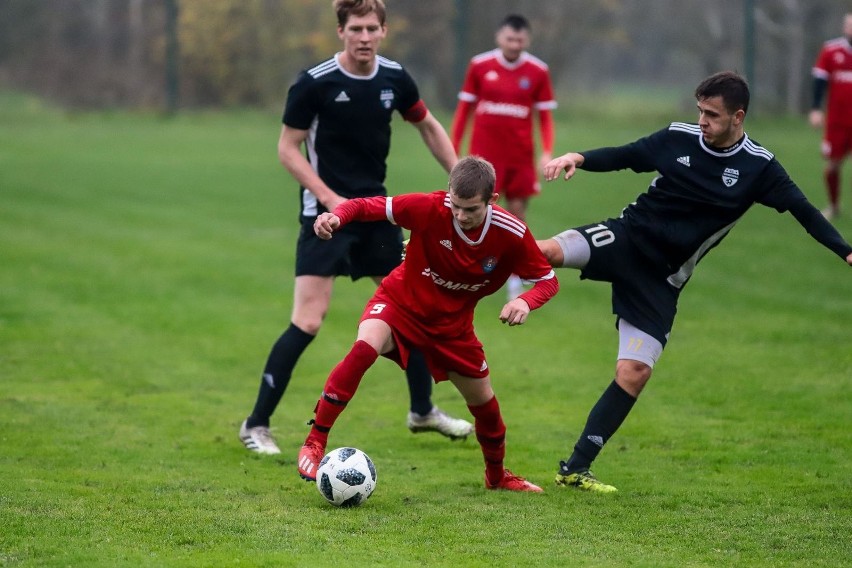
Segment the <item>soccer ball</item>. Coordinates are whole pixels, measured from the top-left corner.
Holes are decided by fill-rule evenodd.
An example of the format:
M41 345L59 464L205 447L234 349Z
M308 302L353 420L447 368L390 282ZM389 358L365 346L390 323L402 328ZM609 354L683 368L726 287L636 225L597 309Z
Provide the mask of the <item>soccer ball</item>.
M316 482L318 490L328 502L336 506L345 507L358 506L368 499L375 488L377 478L375 466L370 458L361 450L350 447L342 447L328 452L321 461L317 470Z

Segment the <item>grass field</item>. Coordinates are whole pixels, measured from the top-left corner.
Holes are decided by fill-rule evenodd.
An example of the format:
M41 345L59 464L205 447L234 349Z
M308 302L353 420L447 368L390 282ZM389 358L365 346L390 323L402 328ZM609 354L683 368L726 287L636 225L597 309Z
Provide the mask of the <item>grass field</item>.
M431 434L413 436L404 428L407 394L401 372L385 360L376 364L332 434L330 445L355 445L370 454L379 469L378 488L365 507L335 510L296 475L295 457L329 368L347 351L371 284L339 282L326 326L304 358L272 422L284 456L264 459L244 451L235 433L252 406L267 351L289 319L297 211L296 187L276 161L278 113L186 114L171 120L127 113L63 113L34 99L4 94L0 102L0 566L699 566L835 566L852 564L852 274L842 261L808 237L791 217L757 207L700 266L684 294L671 342L641 400L596 464L596 474L621 489L614 497L559 490L551 484L558 460L565 458L591 406L612 377L617 341L606 287L561 270L562 292L520 328L505 328L497 319L503 296L483 300L476 319L508 427L508 467L546 487L543 495L504 494L483 490L481 455L474 440L452 443ZM580 173L571 183L551 183L531 206L530 225L539 237L616 214L647 186L651 175ZM772 149L818 207L823 204L817 133L798 120L763 120L748 125L751 136ZM393 193L438 189L446 179L409 126L396 125L388 185ZM562 118L556 131L560 151L627 142L664 124L640 118L587 122ZM449 385L440 383L433 394L437 404L460 416L467 411ZM847 239L852 238L852 215L836 223ZM852 191L845 181L846 210L852 214ZM672 121L694 117L675 112Z

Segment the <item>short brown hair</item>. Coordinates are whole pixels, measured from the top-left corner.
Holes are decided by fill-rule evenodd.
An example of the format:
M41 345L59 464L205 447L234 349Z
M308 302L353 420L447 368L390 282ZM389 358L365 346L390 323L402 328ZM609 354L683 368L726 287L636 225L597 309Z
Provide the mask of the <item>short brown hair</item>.
M476 156L468 156L459 160L450 172L449 181L449 189L458 197L462 199L469 199L479 196L486 202L490 201L494 192L496 181L496 174L493 165L483 158Z
M750 93L746 80L734 71L723 71L715 74L705 79L699 84L694 93L697 100L720 96L727 111L732 114L741 109L747 114L750 98Z
M386 18L386 8L383 0L333 0L333 7L336 13L339 27L344 28L350 17L353 16L364 17L371 13L375 13L378 17L380 24L384 27Z

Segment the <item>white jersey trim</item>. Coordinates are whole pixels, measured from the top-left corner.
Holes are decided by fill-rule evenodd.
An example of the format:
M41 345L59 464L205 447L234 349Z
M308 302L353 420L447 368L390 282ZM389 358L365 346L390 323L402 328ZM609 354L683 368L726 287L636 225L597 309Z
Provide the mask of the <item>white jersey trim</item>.
M393 197L389 195L386 199L385 210L386 216L389 222L397 226L393 213Z
M319 120L317 115L311 123L305 143L308 155L308 160L314 172L318 172L318 159L315 145ZM302 194L302 202L303 216L308 217L313 217L318 215L318 201L315 195L309 189L304 188Z
M453 225L456 232L466 243L472 246L476 246L482 243L490 227L495 226L514 234L520 238L523 238L527 229L525 224L509 214L495 210L489 205L483 225L483 229L477 241L473 241L466 235L453 216ZM452 209L449 193L447 193L444 200L445 207Z
M516 235L522 239L526 231L526 226L514 217L506 213L495 211L493 216L492 223L496 226L500 227Z
M771 160L775 157L773 154L761 146L753 142L745 133L743 140L737 147L730 151L726 152L719 152L712 149L706 145L699 126L695 124L684 123L680 122L674 122L669 125L669 130L678 131L698 136L700 144L703 150L712 155L718 157L724 157L733 155L742 150L756 156Z
M315 79L325 75L339 68L335 54L335 56L323 62L308 70L307 73Z
M497 61L503 67L511 70L516 68L526 62L528 62L546 71L548 70L548 66L544 61L528 52L523 51L515 61L511 62L506 59L499 47L491 50L478 54L471 58L471 63L476 64L493 59Z
M735 226L739 219L738 219L717 231L701 244L696 251L679 269L676 273L670 275L667 279L668 283L676 288L680 289L692 275L698 262L707 251L718 242Z

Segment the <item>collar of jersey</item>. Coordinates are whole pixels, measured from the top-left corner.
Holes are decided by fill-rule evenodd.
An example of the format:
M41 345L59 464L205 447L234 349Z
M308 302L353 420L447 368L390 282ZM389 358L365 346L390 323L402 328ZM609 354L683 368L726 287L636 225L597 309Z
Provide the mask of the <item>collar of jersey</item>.
M480 236L476 241L472 241L465 233L458 223L454 216L452 220L455 231L469 246L476 246L482 243L487 233L491 223L492 213L493 210L491 205L488 205L486 216L482 226L482 230Z
M742 138L740 141L729 148L720 151L711 147L705 143L703 136L699 133L699 141L702 148L708 153L717 157L724 157L731 156L739 152L745 145L748 140L748 136L744 133Z
M522 51L517 60L513 62L508 61L504 56L502 52L498 47L494 50L496 58L500 65L510 70L514 70L524 63L527 57L527 51Z
M379 69L378 56L374 60L374 68L370 74L365 76L363 75L356 75L349 72L343 67L339 60L341 52L337 52L334 56L335 63L340 72L350 78L358 80L369 80L373 79L376 75Z

